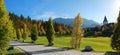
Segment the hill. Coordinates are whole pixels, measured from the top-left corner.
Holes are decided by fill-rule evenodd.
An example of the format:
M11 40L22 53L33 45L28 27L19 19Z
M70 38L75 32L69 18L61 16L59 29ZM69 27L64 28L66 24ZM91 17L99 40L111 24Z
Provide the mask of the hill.
M73 23L74 19L72 18L66 18L68 19L64 18L55 18L53 21L57 23L63 24L66 25L73 27ZM82 27L84 28L91 27L96 27L94 26L98 25L100 24L92 20L90 20L83 18L83 23Z

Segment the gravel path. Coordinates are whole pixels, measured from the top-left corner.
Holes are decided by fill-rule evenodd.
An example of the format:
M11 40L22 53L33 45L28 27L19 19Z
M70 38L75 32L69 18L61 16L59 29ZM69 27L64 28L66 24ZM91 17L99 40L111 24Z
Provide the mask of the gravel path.
M105 53L91 52L83 52L75 50L69 49L65 49L54 47L47 47L43 45L37 45L29 43L21 43L16 41L12 41L9 43L13 46L15 47L13 48L18 48L26 52L27 53L29 54L27 55L120 55L120 54L110 53Z

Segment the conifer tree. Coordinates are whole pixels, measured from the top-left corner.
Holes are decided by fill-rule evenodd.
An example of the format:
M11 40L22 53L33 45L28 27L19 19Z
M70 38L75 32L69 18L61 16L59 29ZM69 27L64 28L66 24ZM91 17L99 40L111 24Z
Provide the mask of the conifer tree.
M16 40L17 36L16 34L16 30L14 29L13 28L13 33L11 38L12 40Z
M37 30L37 25L34 24L31 31L31 39L33 44L37 39L38 35L38 30L37 32L38 28Z
M81 18L80 13L75 17L74 21L74 25L73 29L72 34L71 44L72 48L79 48L81 43L81 39L83 35L83 31L81 27L83 22L82 17Z
M53 40L54 42L54 35L55 33L53 25L52 18L50 16L49 20L46 25L47 26L46 31L46 36L49 43L48 46L50 46L54 45Z
M120 10L119 13L117 20L117 23L115 27L115 28L111 41L111 45L113 49L119 52L120 52Z
M28 36L28 30L26 24L24 24L23 27L23 31L22 35L23 41L24 42Z
M4 0L0 0L0 55L5 55L6 52L9 46L10 41L10 37L14 36L12 35L13 33L13 26L12 21L9 19L9 15L6 9L4 2Z
M19 28L16 30L17 40L21 40L19 39L23 36L22 35L20 28Z

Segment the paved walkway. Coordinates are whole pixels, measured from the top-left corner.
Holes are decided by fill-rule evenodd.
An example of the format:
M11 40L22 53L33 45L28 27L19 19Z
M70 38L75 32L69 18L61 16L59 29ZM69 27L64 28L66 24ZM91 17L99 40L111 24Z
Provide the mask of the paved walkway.
M12 41L9 43L12 43L10 44L14 46L14 48L19 48L27 53L29 54L27 55L120 55L120 54L108 53L104 53L90 52L83 52L75 50L69 49L65 49L54 47L47 47L43 45L37 45L29 43L21 43L16 41Z

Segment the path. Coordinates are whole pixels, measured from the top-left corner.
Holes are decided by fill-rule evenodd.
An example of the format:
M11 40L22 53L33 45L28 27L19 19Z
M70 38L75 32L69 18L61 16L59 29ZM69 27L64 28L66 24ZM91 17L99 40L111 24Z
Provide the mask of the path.
M12 46L13 45L15 48L19 48L27 53L29 54L27 55L120 55L120 54L107 53L103 53L91 52L82 52L75 50L69 49L65 49L54 47L47 47L43 45L37 45L29 43L21 43L16 41L12 41L10 42Z

